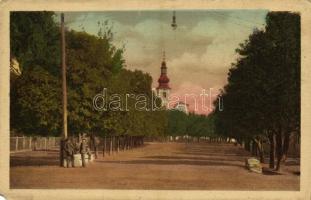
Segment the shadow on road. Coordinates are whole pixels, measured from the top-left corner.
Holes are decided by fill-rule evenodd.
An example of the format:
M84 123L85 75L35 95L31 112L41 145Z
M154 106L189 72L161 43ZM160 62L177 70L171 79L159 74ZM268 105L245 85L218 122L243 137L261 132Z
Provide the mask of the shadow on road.
M10 156L10 165L11 167L22 166L58 166L59 164L59 153L56 151L45 151L41 152L32 152L18 153Z
M211 166L230 166L241 167L245 168L243 164L238 164L222 162L212 161L208 160L204 161L200 160L201 161L195 160L168 160L154 159L146 160L148 159L144 160L138 160L118 161L109 161L99 160L95 162L99 162L102 163L121 164L140 164L149 165L147 164L156 165L192 165Z
M187 160L194 160L207 161L205 160L212 161L239 161L243 162L244 160L243 158L239 158L237 157L236 159L232 159L217 157L212 157L194 156L146 156L141 158L152 159L170 159ZM184 152L183 154L185 154Z

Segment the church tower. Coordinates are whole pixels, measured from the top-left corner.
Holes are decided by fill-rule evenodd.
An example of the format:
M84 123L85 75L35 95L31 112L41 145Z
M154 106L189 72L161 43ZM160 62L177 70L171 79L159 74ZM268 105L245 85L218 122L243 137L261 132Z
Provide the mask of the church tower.
M165 59L165 51L163 54L163 60L161 66L161 74L158 80L158 84L159 84L157 88L156 87L157 95L161 98L162 102L162 106L168 108L168 100L170 92L169 82L169 78L167 76L167 69Z

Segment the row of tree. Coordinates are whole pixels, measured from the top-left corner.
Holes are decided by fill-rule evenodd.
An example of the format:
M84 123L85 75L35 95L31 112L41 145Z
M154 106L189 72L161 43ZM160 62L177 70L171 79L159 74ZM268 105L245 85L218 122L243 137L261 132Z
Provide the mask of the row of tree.
M144 111L138 111L134 108L136 100L130 97L127 103L128 111L122 110L113 110L113 106L105 111L94 110L93 98L106 87L108 95L118 94L120 97L119 102L125 102L126 94L143 95L147 98L147 108L151 108L153 101L159 106L161 102L158 98L153 99L151 86L152 80L151 76L141 71L132 71L125 69L125 64L123 56L124 49L115 47L112 42L113 37L111 29L100 29L98 36L94 36L84 32L66 31L67 71L68 115L68 128L69 135L77 135L83 133L90 133L98 135L127 135L131 136L144 135L163 135L165 115L165 111L148 112ZM61 85L60 50L60 37L59 24L55 22L55 14L51 12L11 12L11 56L16 58L22 68L22 73L17 79L11 79L10 105L11 113L10 117L11 129L29 135L60 135L62 126ZM112 104L116 100L107 98L105 104Z
M188 136L195 137L199 139L201 137L217 137L217 135L214 130L214 125L213 116L209 116L192 113L187 114L181 111L177 110L169 110L171 111L167 111L168 123L166 131L167 135L172 136Z
M285 159L289 146L290 136L294 134L300 135L300 15L296 13L286 12L269 12L266 18L266 27L262 30L256 30L250 35L248 40L241 44L237 52L240 56L238 60L233 64L228 74L228 83L220 94L223 101L224 110L219 112L216 108L212 115L215 121L216 132L226 136L236 138L236 140L247 145L251 142L257 145L262 162L263 160L263 142L268 142L270 145L270 167L279 170L281 161ZM215 107L218 108L218 102L215 100Z

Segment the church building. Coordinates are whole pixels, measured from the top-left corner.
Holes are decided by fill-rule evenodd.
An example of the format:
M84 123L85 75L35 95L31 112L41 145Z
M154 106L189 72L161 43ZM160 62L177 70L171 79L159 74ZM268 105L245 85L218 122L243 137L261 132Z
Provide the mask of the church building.
M170 81L167 75L167 68L165 60L165 52L163 55L163 60L161 66L161 74L158 80L158 86L156 89L157 96L158 96L161 98L162 102L162 106L168 108L168 100L171 88L169 86L169 81Z

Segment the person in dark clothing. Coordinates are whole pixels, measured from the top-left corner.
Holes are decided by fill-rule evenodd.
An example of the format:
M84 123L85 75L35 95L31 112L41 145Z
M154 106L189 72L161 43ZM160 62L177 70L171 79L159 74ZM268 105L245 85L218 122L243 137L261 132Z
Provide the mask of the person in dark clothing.
M86 140L87 139L83 138L80 146L80 151L82 162L82 166L85 167L86 167L86 162L85 162L87 151L88 146L87 145Z
M62 163L61 166L66 167L67 167L67 151L65 145L67 141L67 139L62 139L61 142L61 147L62 155L61 153L62 158L60 159L62 159Z
M63 167L71 167L73 166L73 162L74 148L71 140L69 139L65 139L64 148L64 159L66 159L67 163L66 161L66 166Z

